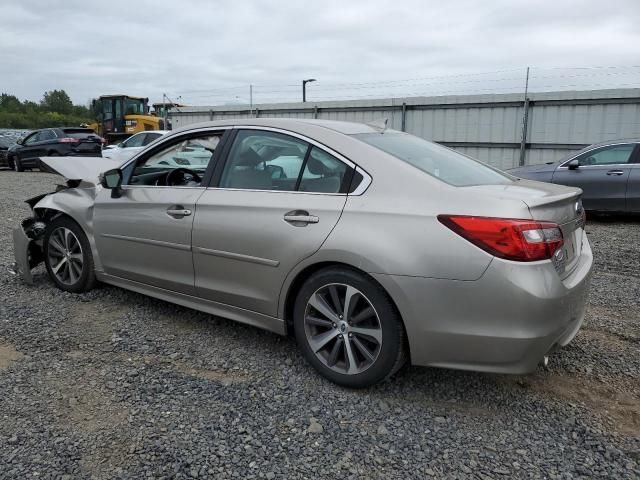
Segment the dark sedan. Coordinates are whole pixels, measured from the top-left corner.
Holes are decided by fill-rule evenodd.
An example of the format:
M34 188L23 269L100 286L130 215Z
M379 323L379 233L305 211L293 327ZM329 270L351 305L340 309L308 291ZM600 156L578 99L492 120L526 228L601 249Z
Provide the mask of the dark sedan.
M39 168L40 163L39 158L49 156L95 156L100 157L104 140L91 129L72 127L74 128L53 128L38 130L31 133L26 137L18 141L18 145L10 150L8 160L11 167L18 172L27 169Z
M601 142L572 153L558 162L524 167L507 170L510 174L527 179L579 187L583 190L583 205L586 210L609 212L629 212L640 213L640 139Z

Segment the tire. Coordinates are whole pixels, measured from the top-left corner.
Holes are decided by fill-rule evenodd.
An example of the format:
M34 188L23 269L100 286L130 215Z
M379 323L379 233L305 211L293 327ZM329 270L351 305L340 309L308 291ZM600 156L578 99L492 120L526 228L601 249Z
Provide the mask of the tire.
M23 172L24 170L24 169L18 157L14 157L13 161L14 167L14 171L19 172Z
M93 259L90 244L85 234L79 225L67 217L58 217L48 227L43 239L44 255L44 261L48 274L59 289L74 293L81 293L91 290L96 284Z
M406 361L406 343L404 327L400 316L388 295L373 279L357 271L346 268L333 267L318 271L309 277L298 293L294 308L294 329L297 342L305 358L322 376L339 385L350 388L364 388L385 380L397 372ZM344 312L344 306L348 297L350 306Z

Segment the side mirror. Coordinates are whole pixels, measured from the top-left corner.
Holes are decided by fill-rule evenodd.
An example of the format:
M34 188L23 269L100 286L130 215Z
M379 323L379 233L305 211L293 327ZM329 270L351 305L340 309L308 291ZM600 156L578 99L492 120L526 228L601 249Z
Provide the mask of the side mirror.
M579 168L580 164L578 159L572 159L567 165L569 170L575 170Z
M101 174L100 178L100 182L103 187L111 190L111 198L119 198L121 193L122 175L122 171L119 169L113 169L105 172Z
M17 139L15 143L19 145L23 145L24 139L25 138L20 138L18 139Z

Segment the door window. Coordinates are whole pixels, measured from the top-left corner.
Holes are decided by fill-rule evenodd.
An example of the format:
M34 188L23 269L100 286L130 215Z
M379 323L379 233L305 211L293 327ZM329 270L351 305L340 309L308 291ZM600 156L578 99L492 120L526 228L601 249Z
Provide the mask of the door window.
M162 136L162 134L158 133L146 133L145 136L142 146L145 146L149 144L158 138Z
M133 167L132 174L125 184L145 186L151 185L162 186L189 186L196 187L200 186L205 172L214 155L215 150L221 139L223 133L215 133L196 136L188 138L182 138L167 145L150 156L142 157Z
M222 173L220 188L287 191L298 191L322 193L336 193L343 192L343 185L352 170L346 164L320 149L302 140L283 134L265 131L240 130L237 135Z
M34 144L34 143L39 141L40 136L41 132L37 132L27 137L23 143L23 145L27 146L30 145Z
M139 147L143 145L145 134L137 134L124 141L122 145L122 148L124 148Z
M53 139L57 138L56 134L51 130L46 130L39 133L39 141L53 140Z
M326 152L315 147L313 147L308 158L299 186L300 191L308 192L329 193L336 193L340 192L348 169L347 165Z
M581 155L577 158L580 166L589 166L608 165L625 164L630 162L635 145L633 144L623 144L625 145L620 145L605 147L587 152Z

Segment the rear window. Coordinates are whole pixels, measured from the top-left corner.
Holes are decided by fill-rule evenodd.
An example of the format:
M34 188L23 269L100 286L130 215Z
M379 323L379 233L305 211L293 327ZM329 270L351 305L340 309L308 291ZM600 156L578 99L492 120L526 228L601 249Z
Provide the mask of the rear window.
M89 136L95 135L94 131L90 129L63 129L65 136L72 138L85 138Z
M490 184L507 184L513 181L511 177L490 166L447 148L405 133L388 131L384 133L375 133L355 134L354 137L395 157L450 185L457 186L485 185Z

